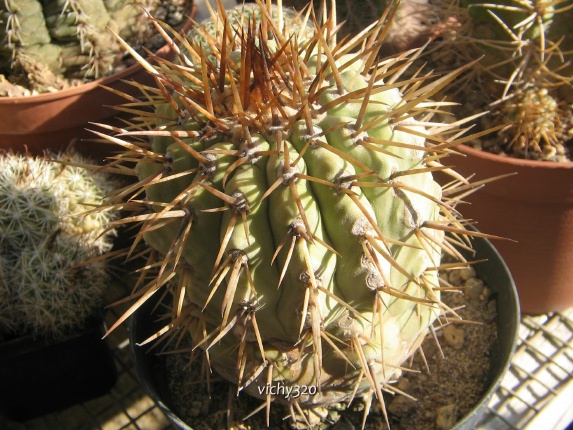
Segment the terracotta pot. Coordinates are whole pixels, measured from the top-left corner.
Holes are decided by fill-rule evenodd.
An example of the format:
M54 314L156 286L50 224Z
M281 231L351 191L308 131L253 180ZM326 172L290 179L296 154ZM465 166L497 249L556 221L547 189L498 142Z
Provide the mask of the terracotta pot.
M9 148L19 152L26 149L31 153L37 155L47 148L56 150L63 149L74 139L95 138L94 134L86 130L90 122L104 121L118 113L108 106L118 105L126 100L100 86L105 85L121 91L136 95L136 88L121 80L131 80L151 84L149 74L143 71L140 66L134 65L119 73L72 88L54 92L25 97L0 97L0 147L5 149ZM100 145L109 145L86 141L78 149L91 153L108 152Z
M563 310L573 304L573 162L557 163L525 160L499 156L460 145L457 150L465 156L451 156L446 164L455 166L455 170L467 177L475 173L474 181L515 172L516 175L490 183L464 200L472 204L460 206L462 216L476 220L479 231L512 239L518 242L498 240L495 244L513 275L520 298L522 311L526 313L544 313Z
M55 92L25 97L0 97L0 148L22 151L26 150L33 154L40 154L47 148L58 150L67 147L72 140L79 139L82 143L75 146L79 151L98 159L107 157L115 146L92 140L98 137L85 128L96 129L89 122L103 122L110 123L110 119L119 113L111 107L125 102L127 100L102 87L102 85L124 92L136 97L141 95L140 91L125 81L133 81L154 87L154 78L137 63L120 72L76 87ZM170 47L166 45L156 52L156 56L167 57L173 53ZM187 32L192 25L189 19L181 32ZM194 7L192 17L196 13Z

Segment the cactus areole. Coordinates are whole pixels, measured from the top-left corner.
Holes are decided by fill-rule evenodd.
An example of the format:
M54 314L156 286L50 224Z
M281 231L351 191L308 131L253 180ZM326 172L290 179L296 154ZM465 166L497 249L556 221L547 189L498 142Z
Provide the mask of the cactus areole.
M334 14L308 12L300 14L261 2L226 11L220 6L211 19L196 27L180 45L177 61L152 64L140 60L156 78L157 88L143 87L144 97L125 106L136 117L126 129L105 126L110 133L95 133L123 146L126 151L109 165L112 170L136 175L139 180L108 201L135 213L117 222L141 224L136 244L146 244L150 259L144 270L155 277L141 276L139 299L118 324L150 296L166 288L174 295L170 321L165 328L166 333L190 334L197 352L203 350L211 368L244 391L263 399L269 407L273 400L290 406L293 415L308 423L319 408L361 396L383 403L382 391L394 389L388 384L398 376L403 362L416 351L430 327L446 309L440 301L438 273L442 251L459 256L444 231L456 232L458 242L467 234L431 173L445 168L438 161L456 141L442 137L452 129L429 121L437 105L427 98L451 81L456 73L433 80L414 74L400 82L399 78L410 62L406 55L384 60L377 60L378 40L384 36L384 18L353 39L337 42ZM296 399L273 395L262 387L274 384L312 388Z

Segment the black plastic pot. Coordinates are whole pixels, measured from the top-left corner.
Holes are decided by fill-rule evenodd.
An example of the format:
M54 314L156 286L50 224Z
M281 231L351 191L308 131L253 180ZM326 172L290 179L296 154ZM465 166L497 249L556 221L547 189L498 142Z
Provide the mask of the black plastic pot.
M500 255L487 239L477 238L473 241L474 255L466 254L466 258L473 260L488 260L474 266L479 276L488 286L496 298L497 308L497 340L491 351L491 362L487 382L487 388L474 408L456 424L453 430L473 430L483 415L491 397L498 388L510 364L517 343L520 320L520 312L517 292L510 272ZM146 339L164 325L156 322L157 318L153 315L158 303L153 299L147 301L130 319L130 334L131 348L138 377L148 393L157 403L176 428L184 430L193 430L192 426L184 422L176 413L168 390L164 357L159 356L148 346L140 346L136 344Z
M477 260L488 260L474 266L478 275L490 289L496 297L497 309L497 338L491 352L490 360L490 367L487 382L487 389L473 409L460 420L452 430L473 430L483 415L492 396L498 388L504 376L510 365L518 341L520 321L520 308L517 290L510 271L499 253L487 239L477 238L471 242L476 255L465 253L466 258Z
M79 332L62 340L35 339L30 336L19 337L0 344L0 415L14 421L25 421L93 399L106 394L116 383L118 376L111 351L106 341L102 339L106 330L100 318L92 320Z

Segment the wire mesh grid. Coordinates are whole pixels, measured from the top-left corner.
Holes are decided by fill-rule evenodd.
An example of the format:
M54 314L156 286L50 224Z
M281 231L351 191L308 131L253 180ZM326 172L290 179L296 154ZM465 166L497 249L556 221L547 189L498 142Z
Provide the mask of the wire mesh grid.
M520 329L520 340L511 366L500 387L491 400L488 410L478 427L479 430L564 430L573 419L573 308L564 312L538 316L523 316ZM127 329L121 326L107 339L112 346L119 375L118 382L108 395L83 404L24 423L11 423L0 419L0 429L13 430L168 430L172 427L155 402L145 394L137 379L130 354ZM120 310L116 310L107 317L109 321L115 321Z
M494 395L479 428L485 430L512 430L516 429L531 430L559 430L567 428L573 419L573 307L563 312L537 316L523 316L520 328L520 340L510 368L500 387Z

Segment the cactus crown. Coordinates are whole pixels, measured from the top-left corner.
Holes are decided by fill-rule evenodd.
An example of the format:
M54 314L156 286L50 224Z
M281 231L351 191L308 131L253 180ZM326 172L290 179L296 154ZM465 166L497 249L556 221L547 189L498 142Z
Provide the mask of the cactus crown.
M103 292L109 277L103 261L98 261L96 257L110 250L113 231L107 231L107 224L113 217L113 211L105 211L82 216L76 216L101 203L103 196L111 191L113 184L102 174L94 174L73 164L86 164L86 160L72 153L53 156L54 161L17 154L8 153L0 156L0 299L0 319L3 323L0 332L13 333L30 333L35 335L60 337L75 327L80 326L101 304Z
M376 396L384 409L381 393L398 374L401 364L416 351L429 327L446 308L440 301L440 253L447 252L466 264L454 245L467 240L463 220L456 218L456 186L444 191L432 178L433 171L449 170L439 162L461 139L459 125L437 124L430 120L441 105L429 99L461 71L434 79L414 73L409 79L399 80L419 51L379 61L376 53L386 30L384 17L356 37L337 42L338 27L332 12L316 16L311 9L299 14L260 2L225 11L220 2L212 18L181 38L176 61L159 60L155 66L140 58L141 63L156 78L157 88L139 85L143 96L124 107L135 115L127 128L100 125L110 133L94 132L126 149L107 167L110 171L138 176L137 182L109 197L107 205L135 213L114 223L137 223L140 227L134 246L144 244L149 259L138 282L137 302L115 325L120 324L148 298L165 288L171 293L173 304L164 333L191 335L195 348L203 349L211 367L242 390L261 397L258 387L277 382L318 387L318 394L297 399L263 396L268 409L272 400L289 404L294 420L311 426L319 408L360 395ZM458 179L464 191L472 188L463 177ZM457 237L444 239L444 232L453 232Z

